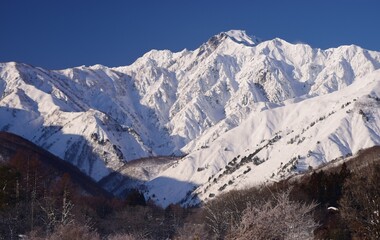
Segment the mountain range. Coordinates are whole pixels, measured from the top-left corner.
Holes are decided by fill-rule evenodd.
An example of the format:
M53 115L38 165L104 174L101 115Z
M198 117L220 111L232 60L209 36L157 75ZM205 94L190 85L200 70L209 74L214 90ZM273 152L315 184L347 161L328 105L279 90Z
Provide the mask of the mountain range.
M150 199L163 206L179 202L185 205L194 205L212 198L225 191L278 180L313 169L335 160L356 154L359 150L380 144L380 53L353 45L323 50L313 48L306 44L292 44L278 38L265 41L247 35L244 31L233 30L215 35L198 48L174 53L168 50L152 50L128 66L111 68L101 65L83 66L61 70L49 70L22 63L9 62L0 64L0 130L17 134L76 166L111 193L121 195L130 188L137 187Z

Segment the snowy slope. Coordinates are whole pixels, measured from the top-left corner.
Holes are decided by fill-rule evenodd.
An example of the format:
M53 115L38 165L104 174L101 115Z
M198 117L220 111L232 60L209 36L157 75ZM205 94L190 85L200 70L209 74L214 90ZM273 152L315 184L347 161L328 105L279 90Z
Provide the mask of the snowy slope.
M231 31L213 37L199 48L193 51L184 51L177 53L172 53L166 50L162 51L154 50L146 54L130 66L117 68L117 70L133 77L137 83L144 104L155 110L161 125L167 127L176 140L176 147L186 152L190 152L210 143L220 135L238 125L251 111L266 105L280 104L285 100L302 96L316 96L339 90L349 85L356 79L379 68L380 57L379 53L368 51L355 46L343 46L336 49L319 50L303 44L291 44L279 39L262 42L256 45L242 40L249 37L243 32L239 33L244 36L237 41L235 36L230 38ZM259 101L266 104L258 105Z
M50 71L23 64L9 63L0 64L1 74L1 91L0 112L1 116L0 127L3 131L9 131L20 135L43 147L58 156L73 163L86 173L96 180L98 180L123 166L125 161L148 156L154 154L165 155L173 152L167 131L160 131L156 126L157 120L153 117L154 113L139 103L139 98L129 77L106 68L95 66L88 68L81 67L59 71ZM163 146L154 147L156 143Z
M187 199L187 204L195 204L202 200L206 200L225 191L254 185L270 181L276 181L287 176L313 168L337 158L350 156L365 148L380 144L380 69L340 91L299 101L299 99L285 101L282 106L270 109L264 109L253 112L237 127L223 135L207 147L193 152L181 160L177 166L168 169L148 184L150 190L148 196L155 196L155 200L165 206L171 202L178 202L190 191L194 191ZM162 183L169 179L189 183L185 186L181 185L179 189Z
M376 111L366 124L359 124L364 112L343 113L367 100L364 95L376 90L376 86L363 83L375 78L380 65L380 53L366 50L354 45L324 50L312 48L305 44L292 44L277 38L266 42L249 36L243 31L232 30L215 35L197 49L178 52L152 50L127 67L109 68L101 65L85 66L53 71L13 62L0 64L0 129L18 134L45 148L54 154L74 164L91 177L102 182L119 193L124 191L123 176L136 178L143 183L148 181L146 196L156 196L155 200L163 205L181 200L190 191L196 188L200 199L206 199L211 194L217 194L216 188L223 187L227 180L216 179L216 184L207 183L223 172L230 161L239 155L236 164L243 158L261 149L255 156L256 162L266 161L243 174L249 168L244 164L231 175L239 180L228 179L226 189L267 180L269 175L275 179L288 173L274 172L280 161L284 165L299 157L296 170L301 170L378 143ZM189 154L178 162L165 161L163 165L153 170L151 162L137 171L133 170L126 162L144 157L178 155ZM120 174L115 179L109 179L115 172ZM368 130L369 121L374 121L372 129ZM351 101L342 111L340 107ZM237 177L240 172L247 178ZM356 96L356 103L350 95ZM357 142L358 134L362 140ZM288 150L282 150L286 144Z

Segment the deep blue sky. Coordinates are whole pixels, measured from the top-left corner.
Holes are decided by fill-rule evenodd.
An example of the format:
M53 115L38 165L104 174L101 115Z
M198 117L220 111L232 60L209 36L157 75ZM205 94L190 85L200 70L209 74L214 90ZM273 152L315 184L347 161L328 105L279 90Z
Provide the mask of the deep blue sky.
M81 65L92 65L98 63L108 66L128 65L146 52L152 49L169 49L175 52L184 49L195 49L213 35L232 29L242 29L263 39L281 38L289 42L303 42L322 49L348 44L355 44L368 49L380 51L380 1L374 0L249 0L118 0L1 0L0 9L0 62L12 61L23 62L50 69L59 69Z

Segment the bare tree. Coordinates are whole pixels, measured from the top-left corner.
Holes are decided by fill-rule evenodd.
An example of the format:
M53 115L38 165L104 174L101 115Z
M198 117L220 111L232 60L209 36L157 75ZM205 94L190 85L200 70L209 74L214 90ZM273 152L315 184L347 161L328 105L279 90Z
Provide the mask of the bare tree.
M206 218L206 223L209 229L216 239L223 239L228 229L229 223L228 211L221 211L218 206L213 205L213 206L208 205L204 207L207 215Z
M69 195L68 189L65 188L64 191L62 201L61 222L62 225L65 225L73 222L72 210L74 206L72 202L68 199L68 193Z
M210 239L210 237L205 229L204 225L203 224L185 223L182 227L178 228L176 234L174 238L176 240L189 240L206 239Z
M361 169L356 171L350 179L345 182L343 189L343 196L340 202L341 207L340 211L342 215L343 219L345 219L349 225L351 230L355 236L361 239L380 239L380 187L379 183L380 179L380 164L375 164L365 168L365 172Z
M144 240L147 239L143 237L143 236L131 234L117 234L115 235L110 236L106 239L109 240Z
M53 231L49 236L44 239L49 240L100 240L100 237L98 233L91 227L89 225L72 222L73 223L64 224L66 225L61 224L54 229L54 233Z
M229 233L228 238L230 239L249 240L254 239L258 240L265 239L313 239L313 231L320 225L313 219L313 211L317 205L316 203L309 204L291 201L289 198L290 190L279 193L273 195L273 200L268 201L263 204L254 204L250 203L248 207L244 210L240 223Z
M44 202L40 203L40 207L43 213L43 214L41 217L43 222L46 229L47 234L48 234L53 231L53 230L57 223L57 213L56 209L54 205L55 203L54 198L46 196L41 200Z
M247 207L247 202L253 201L252 197L261 190L257 189L251 189L248 191L243 190L235 191L231 191L219 197L214 200L209 202L204 206L205 222L206 226L213 236L217 239L224 239L227 232L231 231L231 227L239 223L242 215L243 210Z

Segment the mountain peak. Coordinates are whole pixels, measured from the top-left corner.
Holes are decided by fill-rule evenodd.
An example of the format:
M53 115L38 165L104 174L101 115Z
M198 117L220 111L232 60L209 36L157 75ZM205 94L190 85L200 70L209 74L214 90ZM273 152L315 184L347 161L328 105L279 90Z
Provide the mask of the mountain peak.
M255 46L262 41L259 40L259 39L253 36L248 36L244 30L230 30L226 32L222 32L216 35L215 35L208 40L207 43L202 45L200 49L200 53L204 52L205 48L215 49L223 42L227 39L228 39L238 44L242 44L246 46Z
M246 31L242 30L230 30L226 32L221 33L229 37L230 39L238 43L243 44L248 46L252 46L256 45L260 42L261 42L258 38L254 36L250 36L246 34Z

